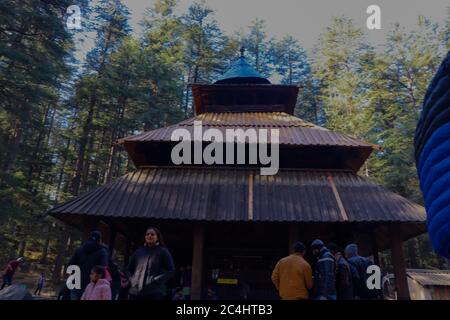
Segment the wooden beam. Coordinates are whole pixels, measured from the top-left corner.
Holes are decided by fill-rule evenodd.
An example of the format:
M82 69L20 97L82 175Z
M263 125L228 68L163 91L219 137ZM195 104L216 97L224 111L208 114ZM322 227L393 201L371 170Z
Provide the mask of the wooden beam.
M191 294L191 300L201 300L202 286L203 264L204 238L204 226L201 222L197 222L194 227L193 242L193 254L192 263Z
M390 228L391 240L391 250L392 260L394 271L395 282L395 286L397 293L397 300L409 300L410 298L408 284L407 282L406 265L403 253L402 242L400 230L398 226L394 226Z
M349 220L348 215L343 204L340 196L336 186L333 179L332 175L329 172L328 175L328 180L331 187L333 193L335 197L336 202L340 211L343 221L347 221Z
M253 199L254 181L253 172L251 172L249 173L248 182L248 219L249 221L253 220Z

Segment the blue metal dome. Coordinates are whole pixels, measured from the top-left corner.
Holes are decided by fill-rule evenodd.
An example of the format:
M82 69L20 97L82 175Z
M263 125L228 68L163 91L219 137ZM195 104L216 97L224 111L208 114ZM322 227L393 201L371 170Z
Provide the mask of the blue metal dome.
M223 74L221 78L214 83L217 84L246 84L244 83L253 84L269 84L271 83L268 79L264 77L253 68L246 60L243 54L243 49L241 49L241 55L232 65L225 74Z

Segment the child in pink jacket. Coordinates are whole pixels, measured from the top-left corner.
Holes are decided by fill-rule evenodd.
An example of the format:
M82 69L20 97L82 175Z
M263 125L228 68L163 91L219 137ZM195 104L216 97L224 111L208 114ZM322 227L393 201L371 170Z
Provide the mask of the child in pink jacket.
M96 266L91 270L90 277L91 281L86 288L80 300L111 300L111 290L109 281L105 279L105 268L102 266Z

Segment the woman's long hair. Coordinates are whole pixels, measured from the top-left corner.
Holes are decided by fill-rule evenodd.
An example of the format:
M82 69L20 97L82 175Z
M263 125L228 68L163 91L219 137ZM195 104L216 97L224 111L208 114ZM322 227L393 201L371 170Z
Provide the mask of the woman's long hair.
M157 244L162 245L160 246L165 246L165 243L161 232L158 228L154 227L149 227L146 229L146 233L150 230L154 230L157 236L157 240L158 238ZM145 246L147 246L147 242L145 240L144 245Z

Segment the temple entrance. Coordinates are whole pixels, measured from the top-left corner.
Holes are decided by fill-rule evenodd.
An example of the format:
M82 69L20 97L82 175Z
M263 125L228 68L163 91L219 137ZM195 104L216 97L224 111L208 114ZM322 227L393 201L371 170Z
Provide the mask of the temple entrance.
M242 248L232 248L228 249L218 249L208 250L205 261L205 272L204 276L205 290L203 291L206 299L216 299L220 300L235 299L278 299L278 294L271 280L271 274L274 267L280 257L286 255L285 248L281 248L278 250L242 250Z
M258 223L253 224L243 223L236 224L222 223L209 223L205 229L205 239L202 295L207 299L278 299L278 294L271 280L272 271L278 260L288 254L288 245L286 231L286 227L282 224L273 225L269 227Z

